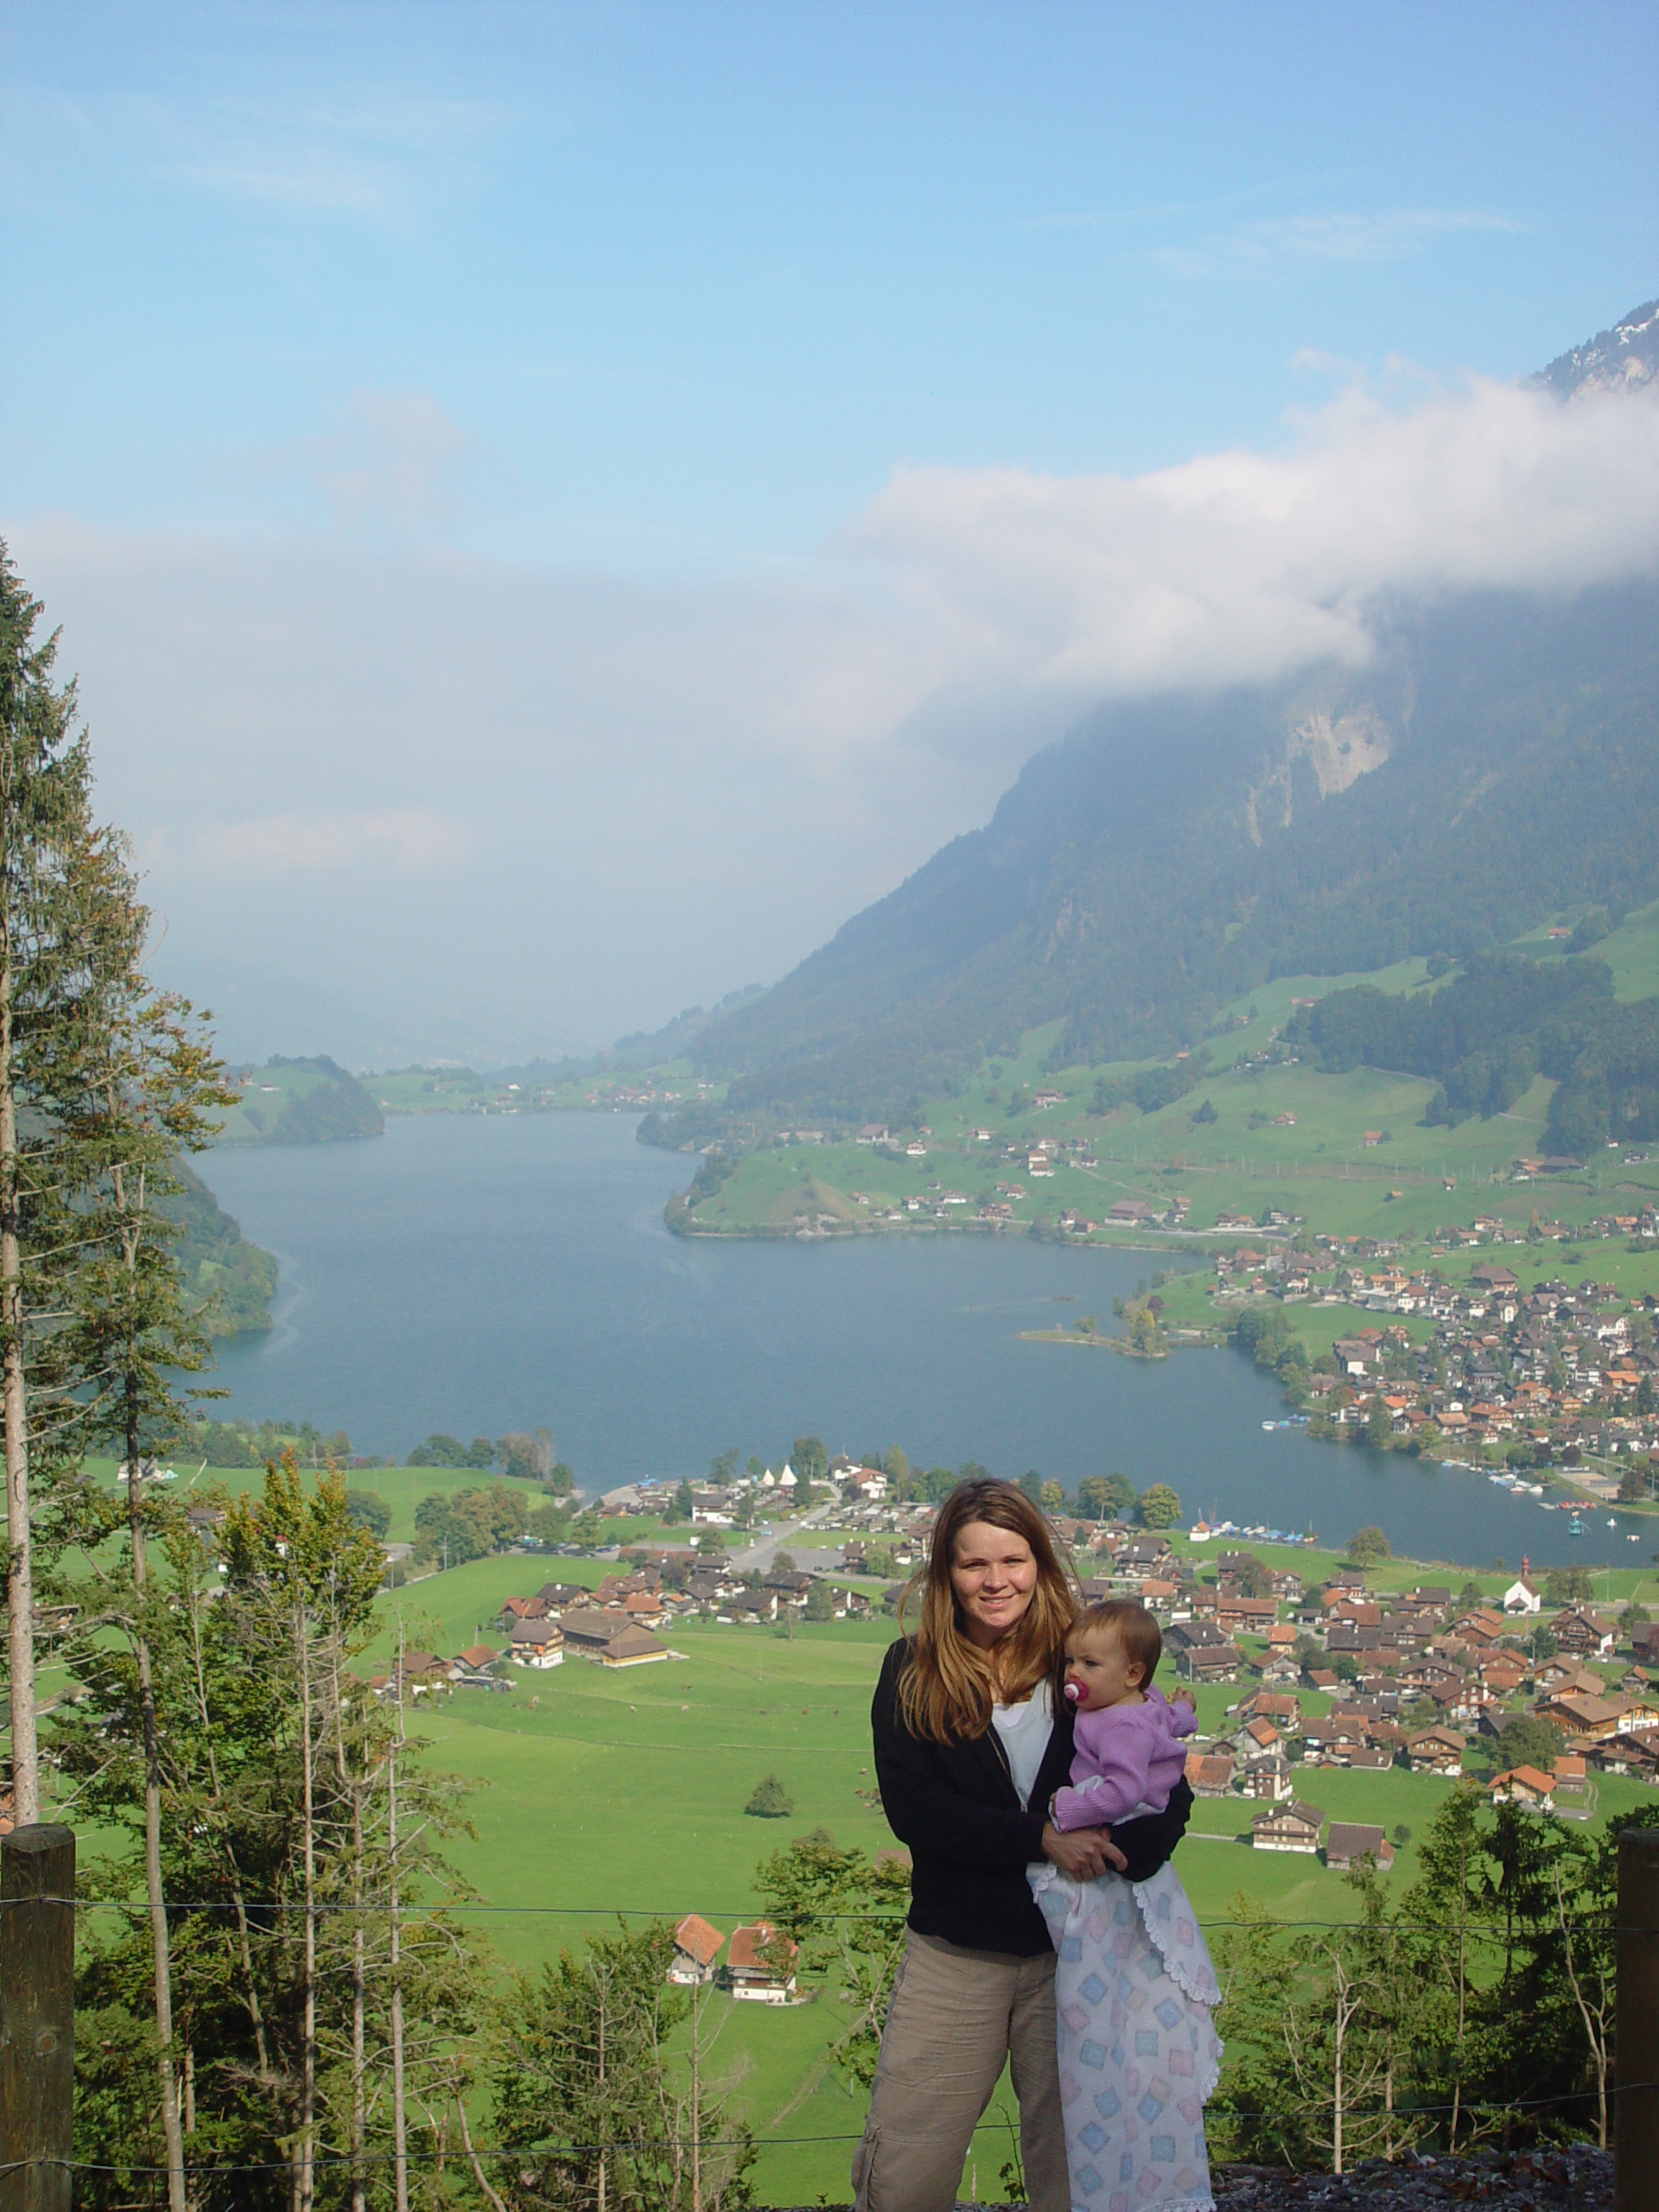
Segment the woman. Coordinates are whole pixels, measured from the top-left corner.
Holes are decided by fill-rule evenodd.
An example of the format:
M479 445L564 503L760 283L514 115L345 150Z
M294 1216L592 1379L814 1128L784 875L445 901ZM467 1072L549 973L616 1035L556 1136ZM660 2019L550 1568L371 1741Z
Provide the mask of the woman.
M1072 1716L1053 1691L1077 1600L1039 1510L1012 1484L982 1480L959 1486L941 1511L920 1584L918 1630L890 1648L872 1706L875 1763L886 1818L912 1855L912 1905L865 2130L852 2170L859 2212L951 2212L973 2133L1008 2061L1020 2113L1021 2155L1032 2212L1069 2212L1071 2199L1056 2051L1053 1946L1027 1879L1027 1865L1043 1859L1082 1882L1111 1869L1143 1882L1166 1861L1185 1829L1193 1800L1183 1779L1165 1813L1103 1830L1058 1831L1046 1817L1051 1794L1070 1778Z

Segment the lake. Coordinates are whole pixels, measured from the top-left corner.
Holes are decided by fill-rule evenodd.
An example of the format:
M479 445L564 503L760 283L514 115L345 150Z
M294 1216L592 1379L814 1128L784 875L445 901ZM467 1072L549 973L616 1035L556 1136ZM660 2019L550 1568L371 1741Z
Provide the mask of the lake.
M959 1465L971 1458L1012 1478L1033 1467L1065 1482L1120 1469L1138 1485L1168 1481L1186 1508L1344 1541L1359 1525L1380 1524L1398 1552L1466 1565L1644 1564L1658 1531L1636 1516L1586 1513L1586 1535L1569 1540L1564 1517L1471 1474L1262 1426L1284 1411L1277 1387L1231 1351L1192 1351L1152 1364L1102 1351L1020 1341L1019 1332L1099 1313L1154 1268L1152 1255L961 1235L775 1243L683 1241L664 1229L664 1202L690 1179L690 1160L638 1145L630 1116L397 1117L382 1139L310 1147L225 1148L204 1157L205 1179L247 1235L277 1255L283 1270L271 1332L221 1346L217 1374L236 1415L303 1419L349 1433L358 1452L399 1458L434 1430L468 1438L545 1425L588 1491L646 1476L702 1472L728 1446L779 1464L798 1433L860 1455L900 1444L914 1464Z

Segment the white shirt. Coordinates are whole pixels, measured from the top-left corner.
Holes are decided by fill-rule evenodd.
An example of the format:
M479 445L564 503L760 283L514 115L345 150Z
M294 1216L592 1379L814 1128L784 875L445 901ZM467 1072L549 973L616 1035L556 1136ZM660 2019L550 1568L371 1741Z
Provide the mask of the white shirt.
M993 1718L1022 1809L1029 1809L1029 1800L1052 1736L1053 1723L1049 1686L1046 1681L1040 1683L1030 1699L1020 1703L994 1706Z

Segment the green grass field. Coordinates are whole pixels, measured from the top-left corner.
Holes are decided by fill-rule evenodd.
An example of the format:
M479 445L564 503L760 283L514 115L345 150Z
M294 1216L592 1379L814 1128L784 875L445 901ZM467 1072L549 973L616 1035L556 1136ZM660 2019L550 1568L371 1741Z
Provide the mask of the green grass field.
M505 1961L532 1968L616 1909L669 1917L699 1910L726 1933L757 1909L756 1864L790 1836L822 1825L841 1842L873 1849L893 1841L884 1822L858 1793L871 1789L868 1702L892 1628L886 1623L796 1629L674 1628L667 1639L684 1658L613 1675L575 1660L545 1674L525 1672L509 1697L459 1693L419 1713L435 1760L475 1780L476 1839L456 1852L459 1866L495 1910L480 1920ZM810 2005L782 2012L709 1997L705 2024L721 2027L715 2068L742 2070L734 2096L766 2147L760 2174L761 2202L798 2203L844 2198L850 2140L788 2145L791 2136L856 2137L864 2104L822 2070L822 2052L840 2023L836 1998L824 1991ZM1234 1799L1199 1803L1179 1866L1201 1917L1214 1926L1242 1891L1282 1917L1345 1918L1355 1902L1340 1877L1311 1858L1255 1852L1246 1841L1251 1807ZM1452 1784L1429 1777L1306 1769L1298 1791L1333 1818L1408 1826L1414 1840L1400 1853L1392 1883L1411 1880L1417 1840ZM454 1571L429 1591L433 1618L454 1645L511 1590L531 1587L524 1560L495 1560ZM795 1801L789 1819L762 1822L741 1810L756 1781L775 1770ZM992 2196L1007 2140L995 2106L976 2145L979 2189ZM1200 1692L1200 1723L1212 1733L1243 1689L1213 1687ZM1599 1789L1602 1815L1643 1801L1641 1785L1609 1779ZM1379 1585L1399 1587L1426 1578L1422 1568L1395 1560L1379 1572ZM1627 1591L1643 1577L1615 1576Z

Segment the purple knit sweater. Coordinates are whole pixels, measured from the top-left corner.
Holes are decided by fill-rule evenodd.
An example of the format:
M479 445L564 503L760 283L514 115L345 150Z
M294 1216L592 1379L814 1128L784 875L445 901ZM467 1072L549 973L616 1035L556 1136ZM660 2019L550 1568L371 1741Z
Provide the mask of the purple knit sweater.
M1196 1716L1190 1706L1170 1703L1156 1688L1147 1686L1144 1701L1077 1712L1070 1787L1061 1787L1053 1798L1052 1823L1061 1831L1110 1825L1136 1812L1163 1812L1185 1770L1185 1754L1180 1739L1196 1731Z

